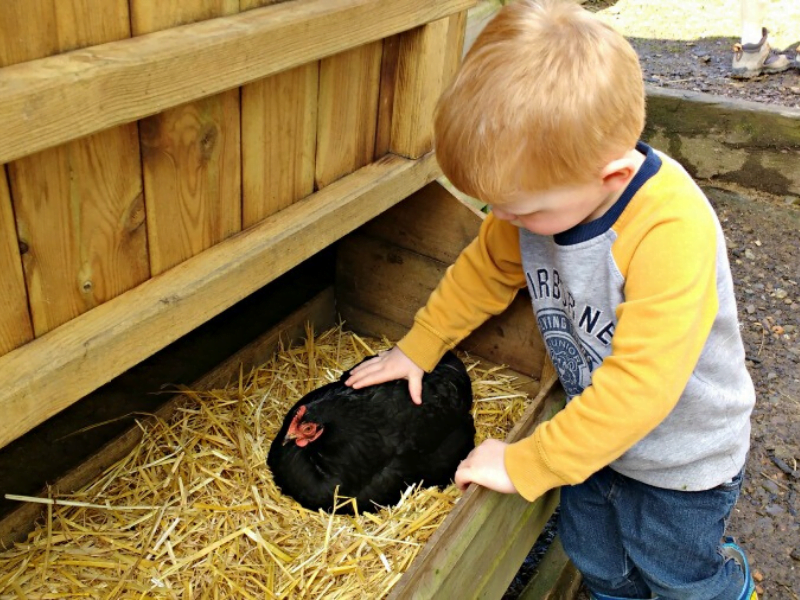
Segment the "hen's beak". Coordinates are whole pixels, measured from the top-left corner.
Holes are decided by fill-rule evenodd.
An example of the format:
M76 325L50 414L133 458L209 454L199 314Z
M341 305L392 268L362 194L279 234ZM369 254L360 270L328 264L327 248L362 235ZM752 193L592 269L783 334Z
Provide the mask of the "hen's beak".
M290 432L288 432L285 436L283 441L282 444L285 445L289 442L297 439L297 437L296 433Z

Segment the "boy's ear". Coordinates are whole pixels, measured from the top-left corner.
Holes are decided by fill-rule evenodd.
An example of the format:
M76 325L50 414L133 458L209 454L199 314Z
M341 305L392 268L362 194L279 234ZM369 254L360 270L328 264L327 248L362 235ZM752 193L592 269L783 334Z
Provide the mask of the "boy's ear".
M618 191L626 186L635 173L638 167L635 160L626 156L612 161L605 166L601 171L602 185L611 192Z

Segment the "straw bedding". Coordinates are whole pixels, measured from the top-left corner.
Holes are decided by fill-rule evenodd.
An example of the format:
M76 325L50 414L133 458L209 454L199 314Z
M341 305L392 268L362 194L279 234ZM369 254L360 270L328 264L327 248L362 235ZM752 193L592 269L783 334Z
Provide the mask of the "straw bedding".
M281 348L274 358L226 389L185 393L188 398L169 421L139 423L145 432L139 446L90 485L72 496L48 500L44 519L22 544L0 554L0 599L42 598L238 598L384 598L461 496L456 487L409 489L399 505L376 513L350 516L310 512L277 491L265 463L270 443L289 407L303 394L339 377L342 371L368 355L392 346L387 340L363 339L338 327L315 337L310 332L303 346ZM488 437L504 437L529 402L511 377L462 354L472 377L478 443Z

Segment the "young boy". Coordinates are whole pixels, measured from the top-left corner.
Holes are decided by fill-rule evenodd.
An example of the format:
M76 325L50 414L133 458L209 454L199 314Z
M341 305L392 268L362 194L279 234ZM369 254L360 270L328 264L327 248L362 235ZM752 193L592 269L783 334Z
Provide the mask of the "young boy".
M638 57L623 37L572 2L545 0L507 5L479 36L437 109L435 125L437 156L444 173L463 191L492 205L478 236L451 267L398 346L355 369L347 384L359 387L406 377L414 400L420 402L420 379L443 355L491 315L504 311L520 288L528 287L539 328L568 397L566 408L524 440L509 445L496 439L484 442L461 463L455 481L463 489L471 482L533 501L551 488L561 487L560 539L595 598L741 599L756 597L744 554L736 544L721 542L727 518L738 496L749 439L754 390L746 368L724 239L718 220L703 193L677 163L638 141L644 123L644 93Z

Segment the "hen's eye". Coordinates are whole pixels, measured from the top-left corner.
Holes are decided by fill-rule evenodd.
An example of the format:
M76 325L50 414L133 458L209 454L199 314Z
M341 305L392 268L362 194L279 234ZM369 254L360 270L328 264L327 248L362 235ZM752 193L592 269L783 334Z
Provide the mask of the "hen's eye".
M314 424L308 423L304 423L301 427L300 429L302 433L306 434L310 434L314 433L316 428Z

